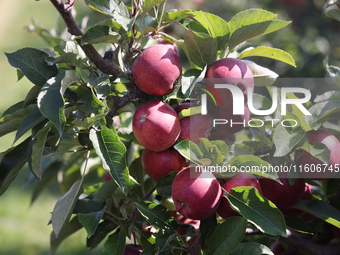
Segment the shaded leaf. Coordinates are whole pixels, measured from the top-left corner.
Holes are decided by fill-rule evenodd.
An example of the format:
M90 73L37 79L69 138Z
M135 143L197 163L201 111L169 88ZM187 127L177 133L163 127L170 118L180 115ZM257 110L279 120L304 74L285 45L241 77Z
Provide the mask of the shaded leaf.
M109 43L113 43L111 44L118 42L121 38L121 36L118 31L108 26L102 25L96 25L87 30L87 31L84 35L81 40L81 44L83 45L92 44L102 43L104 42Z
M85 228L87 232L87 236L88 238L92 236L95 232L103 215L106 208L106 206L104 206L101 210L96 212L80 213L78 215L79 221Z
M173 171L171 172L165 176L161 177L157 182L156 187L157 193L162 196L171 196L171 192L173 179L174 179L178 172L177 171Z
M20 106L17 104L6 110L6 111L0 120L0 137L4 135L17 130L20 126L23 121L30 113L36 106L37 105L28 105L27 107L23 108L17 108ZM22 106L22 102L20 102L21 107Z
M246 228L247 220L243 218L239 217L230 217L217 227L216 227L211 236L207 245L208 254L217 255L228 255L232 253L237 247L242 240L244 236Z
M83 191L82 182L81 180L77 180L72 186L68 192L62 197L58 200L53 210L52 215L52 224L53 228L56 238L58 238L58 236L61 231L67 224L72 214L75 205L79 196L82 192Z
M104 169L109 170L111 175L125 195L130 187L130 183L129 172L127 167L126 156L126 148L124 144L120 140L115 130L110 129L104 126L101 126L101 130L96 132L93 128L90 132L90 138L96 151L98 155L102 160Z
M120 231L118 231L115 233L109 236L104 245L102 251L102 255L123 255L125 248L126 238L126 234L124 230L120 229Z
M40 87L41 87L52 77L58 75L58 70L55 65L51 66L47 64L45 60L48 56L48 54L44 52L37 49L31 48L24 48L12 53L4 53L7 57L10 64L14 67L19 69L31 82Z
M78 221L78 217L76 215L71 221L67 223L67 225L62 229L57 238L54 231L53 230L50 236L50 255L54 255L62 241L82 228L83 228L82 224Z
M168 229L175 231L177 227L177 223L175 219L172 216L169 210L164 206L156 203L144 202L135 202L135 204L140 213L144 216L149 223L163 229L170 230Z
M261 231L267 234L272 235L281 235L286 236L286 229L285 220L283 215L280 210L276 208L274 204L259 194L258 190L252 187L238 187L230 190L230 193L227 193L226 197L230 203L231 207L251 222Z
M303 129L299 129L298 131L294 131L293 133L289 133L283 125L278 125L275 130L274 133L273 139L276 149L275 154L274 152L274 157L282 157L288 155L293 149L304 137L306 133Z
M39 109L36 107L24 118L17 130L15 138L13 144L29 130L44 119Z

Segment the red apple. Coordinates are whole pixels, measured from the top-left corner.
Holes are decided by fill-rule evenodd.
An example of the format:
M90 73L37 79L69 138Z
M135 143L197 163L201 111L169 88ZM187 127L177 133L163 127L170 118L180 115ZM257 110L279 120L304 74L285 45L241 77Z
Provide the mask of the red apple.
M227 181L223 184L223 188L227 191L230 192L231 189L236 187L245 186L250 186L255 188L260 192L258 193L262 194L261 186L260 186L259 182L253 174L240 172L238 174L231 178L226 180ZM222 218L226 219L233 216L240 216L240 214L231 208L231 207L227 199L228 198L222 197L221 203L217 211L217 212Z
M271 251L275 254L273 255L282 255L284 253L285 249L282 244L278 241L274 241L270 247Z
M249 67L245 63L238 59L230 58L225 58L217 61L210 65L208 69L206 74L206 78L216 78L216 80L212 83L235 85L241 89L245 97L245 103L247 102L248 92L248 87L254 92L254 82L253 75ZM223 88L217 88L216 90L221 99L222 103L222 107L226 109L230 109L233 104L233 98L231 93L229 89ZM206 81L209 83L211 81Z
M249 109L245 104L244 109L245 114L241 115L233 115L233 108L227 109L221 108L223 107L218 107L214 108L214 114L216 115L216 119L218 119L221 121L217 121L216 120L214 129L218 132L222 134L227 137L231 134L236 133L244 129L245 126L247 126L251 114ZM224 124L218 124L220 123L226 123ZM224 122L226 119L227 123Z
M160 178L166 175L172 171L180 171L184 167L186 167L190 164L185 159L178 151L173 148L168 149L160 152L156 152L146 149L145 148L142 154L142 164L144 169L149 176L156 181Z
M181 133L177 140L185 140L187 139L199 145L200 141L200 138L209 138L211 129L213 124L212 119L209 115L195 114L190 116L180 119L181 131ZM182 110L187 109L191 107L198 107L195 104L186 102L182 104L175 108L175 111L179 114Z
M213 215L216 212L221 200L222 191L218 181L211 172L202 172L200 167L196 173L195 167L187 167L179 172L174 179L172 185L172 197L177 211L186 218L201 220L206 219Z
M140 106L136 111L133 117L132 125L134 134L137 140L146 148L153 151L162 151L166 150L172 146L175 142L179 136L181 131L180 124L178 117L174 109L169 105L161 101L156 100L152 100Z
M138 255L142 253L143 249L143 247L139 245L129 244L128 243L125 247L125 249L123 255Z
M148 94L156 96L163 96L169 94L172 90L175 82L180 76L182 72L182 67L180 59L178 55L173 48L168 46L170 45L158 44L151 46L138 56L134 63L132 67L132 75L134 79L136 85L143 91Z
M299 167L302 171L301 176L305 178L318 179L326 179L334 177L338 173L333 170L339 169L340 165L340 143L336 137L328 132L323 130L319 130L313 131L308 132L305 136L309 141L310 145L314 143L319 142L325 145L330 151L330 159L328 168L334 171L329 171L326 167L326 172L323 171L324 167L324 163L320 160L316 158L306 151L301 149L297 150L295 153L294 161ZM316 171L318 166L321 167L321 172ZM306 168L311 170L308 172L303 170ZM314 172L311 171L314 170Z
M112 176L111 176L110 172L106 172L104 176L104 180L102 181L107 182L111 180L112 180Z
M199 220L190 219L185 217L181 215L177 215L176 220L178 224L177 229L177 233L180 235L185 235L188 227L187 225L189 225L196 231L198 231L199 230L200 222Z
M174 51L179 55L179 51L177 46L176 44L169 41L165 40L161 38L157 38L158 44L162 44L164 45L171 46Z
M278 173L281 184L271 179L263 178L259 178L259 182L261 186L263 195L265 197L275 204L280 210L286 210L292 207L301 199L304 194L305 188L305 181L300 178L293 184L295 185L290 185L287 178L287 173L280 172Z
M302 219L307 220L312 217L312 215L301 210L299 209L291 208L286 210L282 213L286 216L290 216L293 215L300 216ZM305 186L304 193L301 199L307 200L311 200L312 198L312 187L310 184L306 183L305 182Z

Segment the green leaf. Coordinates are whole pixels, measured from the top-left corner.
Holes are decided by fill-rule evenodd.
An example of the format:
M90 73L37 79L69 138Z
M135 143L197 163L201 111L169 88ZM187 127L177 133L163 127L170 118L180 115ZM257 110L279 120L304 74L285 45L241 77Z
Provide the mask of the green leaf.
M32 145L32 152L28 159L29 166L32 172L36 177L36 178L40 180L41 178L41 162L45 146L45 144L47 137L52 125L48 122L44 127L39 130L32 140L33 144Z
M11 108L6 111L0 120L0 137L9 133L17 130L21 125L24 120L36 106L37 105L28 105L27 107L18 109L17 107L18 105L17 104L13 106L17 106L15 108ZM21 105L22 107L22 103L21 101Z
M142 10L143 8L142 16L143 16L151 9L155 6L166 1L167 0L143 0L143 5Z
M336 5L332 5L328 7L327 7L325 11L327 16L338 21L340 21L340 10L338 6Z
M233 158L229 161L230 166L235 166L236 168L246 172L261 176L272 179L278 181L279 181L278 177L276 173L269 163L256 156L252 155L240 155Z
M300 200L297 205L294 206L294 208L300 209L304 211L312 214L335 226L339 228L340 226L340 212L335 208L326 202L322 200Z
M51 121L59 132L60 136L63 134L63 130L66 122L66 118L64 112L65 109L64 104L64 100L63 95L66 89L69 84L66 84L62 81L65 77L65 73L61 73L47 81L40 91L38 98L38 107L43 116L44 116Z
M128 25L130 22L130 14L127 8L124 3L120 0L85 0L86 4L95 10L109 16L113 18L127 30L128 30Z
M106 236L116 229L118 227L117 224L116 224L111 221L102 221L98 226L95 233L89 238L87 238L86 242L86 246L90 248L91 250L95 248L105 239L106 239Z
M255 56L265 57L281 61L290 65L296 67L295 62L292 56L288 53L280 49L268 47L266 46L259 46L259 47L247 49L242 52L239 56L238 58L241 59L246 57L250 57Z
M0 153L1 164L0 165L0 197L4 193L11 184L16 178L21 170L27 162L27 148L32 137L28 137L27 139L18 145L6 151L7 152Z
M191 16L196 20L208 31L209 35L217 41L217 50L219 50L225 47L228 41L230 33L229 25L226 21L219 17L213 14L205 12L199 11L194 11Z
M188 36L184 40L184 44L186 49L186 53L189 59L194 65L193 67L197 66L202 69L206 66L216 61L217 55L217 42L214 38L207 34L202 32L196 32L192 29L190 27L186 34ZM183 47L183 43L182 44Z
M301 220L301 217L295 215L292 215L285 217L285 219L287 227L291 228L296 231L306 234L310 234L313 235L314 233L314 232L311 226L303 220ZM294 210L293 208L292 210ZM301 213L303 213L302 211Z
M44 119L40 111L36 106L23 120L17 130L15 138L13 144L29 130L32 128ZM0 128L1 130L1 126L0 124Z
M156 187L157 193L162 196L166 196L170 197L171 195L172 184L173 180L177 174L179 172L175 171L173 171L171 172L165 176L161 177L157 182Z
M280 210L276 208L274 204L259 194L258 190L252 187L238 187L230 190L230 193L227 193L226 197L230 203L231 207L252 223L261 231L267 234L272 235L281 235L286 236L286 227L284 217Z
M105 206L99 211L95 212L83 213L79 213L78 215L79 221L85 228L87 232L87 237L90 238L95 232L101 220L106 208L106 206Z
M217 165L222 165L223 163L223 156L222 154L219 150L217 146L212 144L209 140L205 138L201 138L200 145L201 146L199 146L203 154L203 157L209 158L212 162L212 164Z
M211 161L209 159L205 158L203 158L203 154L198 145L197 145L189 140L182 140L173 147L185 158L191 161L199 163L203 165L210 165Z
M214 230L211 236L207 245L208 254L215 255L228 255L232 253L237 247L242 240L244 236L246 228L247 220L243 218L239 217L232 217L227 219Z
M83 227L81 223L78 221L78 217L76 215L71 221L67 223L67 224L60 232L57 238L53 230L50 236L50 255L54 255L62 241L79 230Z
M91 90L82 97L81 100L81 101L85 102L80 107L80 108L82 111L87 113L90 114L98 111L105 107L105 106L95 95L93 90ZM96 116L92 116L96 119L98 119L97 114ZM90 119L89 117L88 119Z
M58 236L61 231L67 224L68 223L71 216L76 203L79 196L82 192L83 191L82 182L81 180L77 180L72 186L66 194L58 200L53 210L52 215L52 224L53 228L56 238L58 238Z
M103 209L103 205L93 200L79 199L76 203L75 208L74 206L73 214L84 213L84 214L89 213L95 212L97 213Z
M240 243L237 248L232 254L233 255L246 255L244 254L251 255L274 255L274 253L266 246L262 244L254 242L246 242L244 243Z
M82 120L80 119L78 119L73 122L75 126L79 127L81 129L85 130L93 126L98 125L105 123L106 120L105 119L106 113L99 113L101 114L96 114L96 115L92 117L88 117Z
M172 216L169 210L164 206L156 203L144 202L135 202L135 204L140 213L142 214L149 223L163 229L175 231L177 227L177 223L175 219Z
M330 156L330 150L323 144L319 142L316 142L310 145L307 139L304 139L302 144L299 148L304 150L311 154L313 156L317 158L323 162L324 163L329 164Z
M102 251L102 255L123 255L125 248L126 238L126 234L124 230L123 229L119 229L121 230L114 233L115 234L110 235L104 244Z
M101 126L101 131L96 131L93 129L91 129L90 134L90 138L96 151L98 155L102 160L104 169L109 170L113 178L121 189L125 195L126 194L130 186L129 172L127 167L126 156L126 148L124 144L120 140L115 130L109 129L105 126Z
M47 64L45 60L48 56L48 54L44 52L37 49L31 48L24 48L12 53L4 53L7 57L9 62L13 67L17 68L33 83L37 86L41 87L52 77L58 75L58 70L55 65L51 66Z
M260 9L250 9L244 11L237 14L228 22L230 29L230 35L228 47L232 50L238 45L243 42L255 37L273 32L278 30L290 24L290 22L278 20L275 20L277 15L267 11Z
M320 125L321 124L331 119L337 119L340 111L340 100L333 100L331 101L327 101L318 103L309 108L308 111L313 115L306 116L305 120L310 124L312 128L317 129Z
M275 154L274 152L274 157L282 157L288 155L293 149L304 137L306 133L303 129L299 129L298 131L294 131L293 133L289 133L284 126L280 125L278 125L275 130L274 133L273 139L276 149Z
M112 43L112 44L116 43L121 39L121 35L119 34L119 30L114 29L108 26L102 25L96 25L87 30L87 31L84 35L81 40L81 44L84 45L101 43L105 42L106 43Z
M113 194L116 190L118 187L116 183L112 180L111 180L107 182L98 190L98 191L94 196L93 201L94 201L100 204L105 203L107 199L111 198Z

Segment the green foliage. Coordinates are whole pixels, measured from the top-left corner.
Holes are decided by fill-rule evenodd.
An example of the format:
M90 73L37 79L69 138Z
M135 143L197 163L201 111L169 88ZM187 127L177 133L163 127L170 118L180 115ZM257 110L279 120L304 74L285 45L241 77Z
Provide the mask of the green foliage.
M165 0L153 0L137 1L137 6L130 6L119 0L86 0L87 5L109 18L87 29L83 36L64 41L60 36L48 37L50 43L54 44L49 52L26 47L13 53L6 53L9 63L18 70L18 78L26 77L35 85L24 100L8 108L0 118L0 136L16 131L13 147L0 154L0 196L4 193L27 163L30 171L40 181L35 187L32 198L33 203L41 192L56 180L65 195L58 200L52 212L51 254L55 253L61 242L70 235L83 227L87 233L87 246L93 248L105 240L102 254L123 254L127 238L142 245L144 249L143 254L180 254L197 248L198 242L193 246L188 243L192 236L201 237L203 254L273 254L268 247L253 239L247 237L246 230L252 230L256 235L277 236L286 236L286 228L290 227L301 232L311 233L309 226L284 217L277 207L253 188L239 186L224 194L233 209L241 215L224 220L215 215L202 221L198 233L188 230L185 236L178 233L176 218L169 211L174 207L162 203L171 197L172 181L178 172L172 172L155 182L145 172L141 163L142 147L135 138L131 128L132 114L141 102L156 98L151 96L143 96L137 100L131 100L122 106L117 103L136 91L130 86L133 80L129 71L138 53L156 42L156 38L161 37L179 45L190 62L190 67L184 71L173 92L160 100L164 100L173 107L188 99L200 100L194 89L198 81L205 76L207 67L218 59L234 55L241 59L251 57L263 57L277 60L292 66L297 65L291 55L283 50L266 46L260 46L240 50L245 42L257 37L277 31L287 26L290 22L277 19L277 15L261 9L250 9L238 13L229 21L208 12L187 10L172 10L164 12ZM187 140L177 141L174 147L193 166L207 167L218 166L236 169L232 172L213 173L222 181L245 168L259 178L268 178L279 181L277 173L271 167L280 164L286 166L290 165L296 149L303 149L325 162L329 161L329 151L324 145L308 143L304 137L307 131L318 128L323 124L337 117L340 110L340 95L338 91L331 91L318 97L306 106L312 115L305 118L298 109L292 108L289 117L302 122L298 127L289 129L279 124L251 127L236 137L238 142L201 138L199 145ZM340 225L340 216L336 208L329 204L330 198L334 194L325 192L323 199L301 200L296 207L336 226ZM103 45L108 46L113 56L110 61L115 61L124 73L118 77L104 73L93 64L83 50L95 44L99 48ZM255 81L256 86L272 86L278 75L260 66L252 67L258 71ZM260 109L269 109L272 98L268 96L254 95L254 104ZM185 38L177 39L164 31L168 28L176 25L185 29ZM338 67L329 65L326 60L325 65L331 75L338 77L340 72ZM180 114L181 119L200 112L200 107L195 107L193 113L185 110ZM284 120L278 111L267 117ZM103 173L108 173L113 180L103 183ZM327 15L338 19L338 12L330 10ZM40 36L46 37L35 24ZM26 140L16 144L26 135Z

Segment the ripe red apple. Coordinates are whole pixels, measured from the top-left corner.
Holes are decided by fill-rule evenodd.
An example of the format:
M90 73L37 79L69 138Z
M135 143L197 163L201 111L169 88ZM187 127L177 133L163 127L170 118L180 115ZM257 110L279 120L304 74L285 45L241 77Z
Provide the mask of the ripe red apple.
M199 220L190 219L185 217L182 215L177 215L177 217L175 218L178 224L177 229L177 233L180 235L185 235L187 230L188 226L185 225L189 225L196 231L198 231L199 230L200 222Z
M200 141L200 138L209 138L213 123L212 119L209 115L196 114L180 119L181 131L181 133L177 140L185 140L187 139L199 145ZM191 107L196 107L198 106L192 103L187 102L182 104L175 108L175 112L176 111L178 115L182 110L187 109Z
M112 177L110 173L111 172L106 172L104 176L104 177L103 181L106 182L110 181L111 179L112 181Z
M170 45L158 44L151 46L138 56L134 63L132 67L132 75L134 79L136 85L143 91L148 94L158 96L163 96L169 94L172 90L175 82L180 76L182 72L182 67L180 59L178 55L173 48L168 46Z
M127 244L125 247L125 249L123 255L138 255L142 253L143 249L143 247L139 245L131 244Z
M290 216L293 215L300 216L302 219L307 220L311 217L312 217L312 215L301 210L299 209L291 208L286 210L282 213L286 216ZM312 198L312 187L310 184L306 183L305 182L305 186L304 193L301 199L307 200L311 200Z
M214 129L218 132L228 137L231 134L236 133L244 129L245 126L247 126L251 114L249 109L247 105L245 105L244 112L246 114L240 115L233 115L233 108L227 109L220 107L218 107L214 108L214 114L216 115L216 119L218 119L221 121L217 121L216 120ZM225 124L217 124L220 123L224 123L225 119L228 122Z
M336 137L328 132L323 130L318 130L316 131L312 131L308 132L305 136L309 141L310 145L314 143L319 142L323 144L330 150L330 154L329 169L332 167L333 171L329 171L323 172L324 166L322 161L316 158L306 151L301 149L296 151L294 159L295 162L302 170L301 176L305 178L318 179L326 179L334 177L338 173L333 170L340 167L340 143ZM316 166L321 166L322 171L320 172L315 171L311 172L304 171L305 167L312 169L317 170Z
M294 185L290 185L287 178L288 173L280 172L278 174L280 180L282 184L279 183L271 179L263 178L259 178L259 182L261 186L263 195L265 197L275 204L281 211L286 210L292 207L301 199L304 194L305 188L305 182L302 178L298 178Z
M221 200L221 196L222 192L218 180L209 172L195 171L195 167L187 167L179 172L174 179L172 185L172 197L177 211L182 215L187 218L200 220L206 219L213 215L216 212Z
M217 61L210 65L208 69L206 74L206 78L217 78L213 83L234 85L240 88L244 95L246 104L248 95L248 88L251 88L252 91L254 91L254 82L253 75L249 67L245 63L238 59L230 58L225 58ZM229 89L223 88L217 88L216 90L221 99L222 103L222 107L226 109L230 109L233 104L233 98L231 93ZM206 82L210 83L209 81Z
M262 194L262 190L258 180L257 180L255 176L249 173L247 173L239 172L238 174L231 178L226 180L226 181L223 186L224 189L229 192L233 188L243 186L250 186L255 188L260 192L258 193ZM222 218L226 219L233 216L240 216L240 214L231 208L231 207L227 199L228 198L222 197L221 203L217 211L217 212Z
M184 167L186 167L190 164L185 159L178 151L173 148L168 149L160 152L156 152L146 149L145 148L142 154L142 164L144 169L149 176L156 181L160 178L166 175L172 171L180 171Z
M162 44L164 45L171 46L174 51L179 55L179 51L177 46L176 44L169 41L165 40L161 38L157 38L158 44Z
M150 150L155 151L163 151L171 147L175 142L180 134L181 129L179 120L177 115L174 109L169 105L161 101L156 100L152 100L140 106L136 111L133 117L133 123L132 121L134 135L141 145Z

